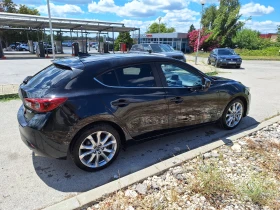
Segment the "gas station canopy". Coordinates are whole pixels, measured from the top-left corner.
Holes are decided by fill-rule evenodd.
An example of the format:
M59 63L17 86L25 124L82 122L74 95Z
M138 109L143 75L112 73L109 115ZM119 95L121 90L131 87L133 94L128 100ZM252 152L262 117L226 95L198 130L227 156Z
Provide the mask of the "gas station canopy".
M123 23L111 22L107 22L91 20L76 19L62 18L52 17L52 25L53 29L62 30L60 29L72 31L77 30L81 30L91 32L127 32L131 31L140 30L139 28L129 27L125 27ZM29 29L45 29L49 28L49 21L48 17L42 16L29 15L21 14L8 13L0 12L0 29L9 29L9 27L17 27Z

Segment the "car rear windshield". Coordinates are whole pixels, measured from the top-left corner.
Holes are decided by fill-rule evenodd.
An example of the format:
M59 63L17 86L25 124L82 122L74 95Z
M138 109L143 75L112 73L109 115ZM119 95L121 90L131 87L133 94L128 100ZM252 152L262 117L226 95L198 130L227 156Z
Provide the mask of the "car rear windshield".
M71 80L72 78L73 71L68 69L71 69L69 68L64 68L61 66L57 66L53 64L52 64L35 75L27 82L27 86L35 88L55 88Z

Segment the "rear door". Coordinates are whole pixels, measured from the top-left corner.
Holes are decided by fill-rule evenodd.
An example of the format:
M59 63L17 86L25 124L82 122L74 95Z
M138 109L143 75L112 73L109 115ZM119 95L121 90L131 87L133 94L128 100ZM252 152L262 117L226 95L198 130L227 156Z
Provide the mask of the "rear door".
M165 97L165 92L155 68L154 64L150 63L143 63L141 64L133 64L110 70L103 74L96 77L95 79L103 86L100 90L100 95L105 105L118 119L126 127L130 134L135 139L141 139L155 135L163 129L168 129L168 106Z

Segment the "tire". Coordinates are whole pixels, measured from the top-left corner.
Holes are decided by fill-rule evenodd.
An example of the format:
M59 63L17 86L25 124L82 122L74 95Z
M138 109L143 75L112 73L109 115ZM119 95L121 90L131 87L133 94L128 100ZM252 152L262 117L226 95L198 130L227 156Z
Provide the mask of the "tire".
M209 59L208 57L207 64L210 65L211 63Z
M242 66L239 65L237 65L236 68L238 69Z
M111 164L116 158L119 152L121 145L120 136L118 132L111 126L107 124L97 124L83 132L76 140L73 147L72 153L72 157L74 162L80 169L91 172L97 171L105 168ZM99 145L97 145L98 141L98 135L100 135L100 141L101 141ZM102 139L103 141L107 138L107 140L102 145ZM107 146L102 146L105 145L107 144ZM105 158L106 155L107 161ZM110 136L109 138L106 137Z
M220 66L218 62L218 60L216 60L215 63L215 67L217 68L221 67Z
M220 120L221 127L228 130L231 130L237 127L241 121L243 117L244 111L244 106L243 102L239 99L234 99L236 100L231 101L226 107ZM240 110L241 111L230 112L231 109L233 111L233 107L237 108L239 111L239 107L241 107ZM228 119L232 118L233 120L231 121Z

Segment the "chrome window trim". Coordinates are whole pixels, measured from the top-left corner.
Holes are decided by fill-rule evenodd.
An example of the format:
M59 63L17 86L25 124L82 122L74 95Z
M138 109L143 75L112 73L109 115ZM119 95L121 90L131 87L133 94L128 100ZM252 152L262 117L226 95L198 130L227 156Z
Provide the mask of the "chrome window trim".
M170 88L180 88L184 89L188 88L186 89L200 87L200 86L187 87L162 87L164 86L158 87L133 87L117 86L110 86L103 83L96 78L94 76L94 80L100 84L106 87L111 88L154 88L154 89L158 88L162 89L163 88L165 89Z

